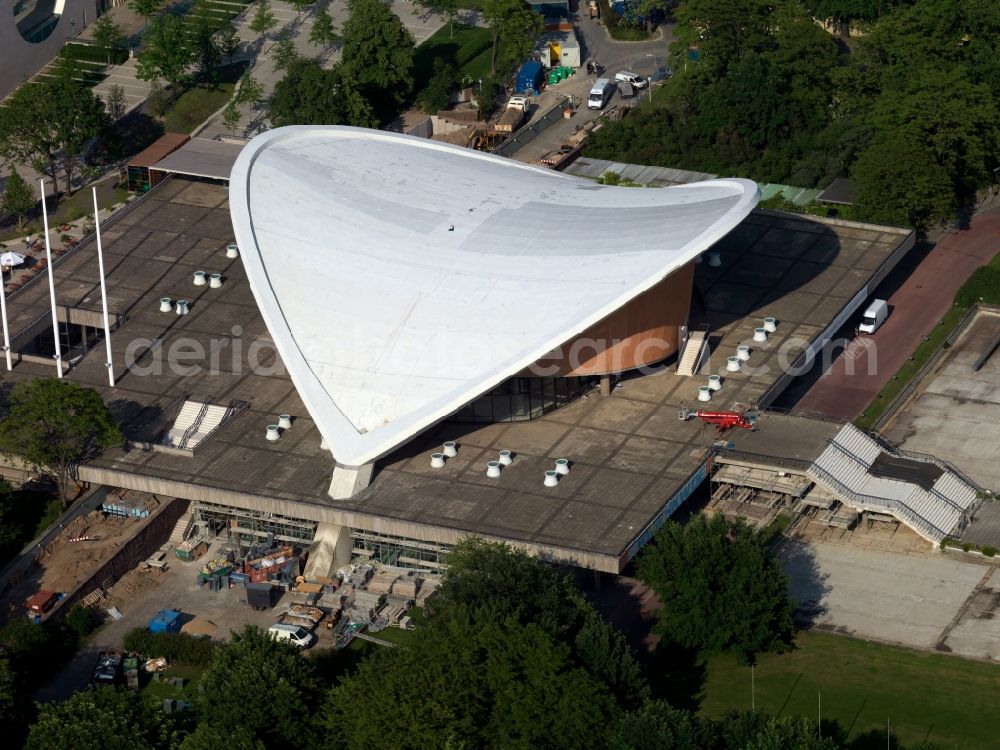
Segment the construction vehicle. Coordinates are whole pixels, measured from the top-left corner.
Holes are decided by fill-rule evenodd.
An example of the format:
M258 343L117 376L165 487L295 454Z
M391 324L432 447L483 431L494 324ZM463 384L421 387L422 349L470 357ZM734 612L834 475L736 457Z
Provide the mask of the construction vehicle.
M717 433L721 434L733 427L738 427L754 431L756 430L757 416L755 412L715 411L704 411L700 410L695 413L704 423L715 425Z

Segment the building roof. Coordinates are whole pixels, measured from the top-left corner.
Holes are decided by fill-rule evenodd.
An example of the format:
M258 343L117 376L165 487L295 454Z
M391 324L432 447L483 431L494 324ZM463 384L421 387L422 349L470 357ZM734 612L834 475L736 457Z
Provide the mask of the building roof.
M167 172L205 178L228 180L233 166L245 143L202 138L194 138L156 163L153 168Z
M290 376L339 464L360 465L384 455L595 324L696 257L744 219L759 200L755 182L731 179L653 190L605 186L487 154L403 135L344 127L297 126L269 131L253 140L236 161L230 185L231 216L252 291Z
M166 133L145 149L130 159L127 164L128 167L151 167L190 140L190 136L182 133Z

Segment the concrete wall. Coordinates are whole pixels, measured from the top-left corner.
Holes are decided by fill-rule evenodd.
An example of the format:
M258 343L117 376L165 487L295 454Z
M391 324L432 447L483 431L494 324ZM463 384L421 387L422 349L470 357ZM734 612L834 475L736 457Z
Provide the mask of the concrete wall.
M0 98L4 98L14 91L24 78L34 75L55 57L67 39L73 37L97 18L97 0L58 0L56 7L62 4L62 12L58 24L47 39L35 45L25 41L16 27L11 0L0 0L0 35Z

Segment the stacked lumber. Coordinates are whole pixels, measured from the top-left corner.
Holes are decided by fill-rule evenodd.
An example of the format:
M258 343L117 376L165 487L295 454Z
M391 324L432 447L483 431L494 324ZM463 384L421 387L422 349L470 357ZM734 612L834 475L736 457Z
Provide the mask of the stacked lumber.
M411 574L406 576L398 578L393 585L391 593L397 596L412 600L416 598L418 590L420 586L420 579L416 576Z
M398 572L390 569L380 569L374 576L367 586L368 591L380 594L387 594L392 590L393 584L399 575Z

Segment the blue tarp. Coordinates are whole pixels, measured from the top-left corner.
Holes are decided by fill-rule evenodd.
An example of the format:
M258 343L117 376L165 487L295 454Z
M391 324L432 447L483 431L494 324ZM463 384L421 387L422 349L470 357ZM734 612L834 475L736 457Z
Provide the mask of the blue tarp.
M156 633L179 632L181 627L180 612L173 610L161 610L152 619L149 623L148 628L149 632Z

